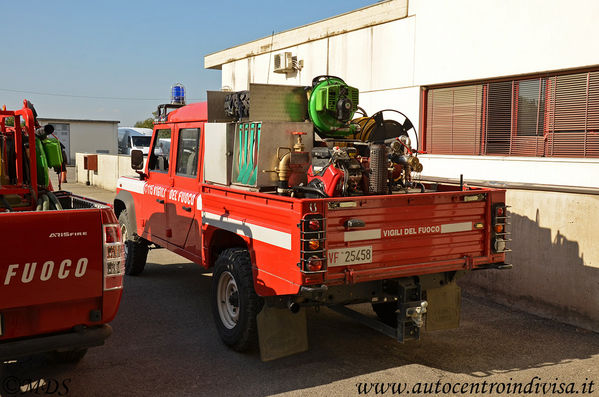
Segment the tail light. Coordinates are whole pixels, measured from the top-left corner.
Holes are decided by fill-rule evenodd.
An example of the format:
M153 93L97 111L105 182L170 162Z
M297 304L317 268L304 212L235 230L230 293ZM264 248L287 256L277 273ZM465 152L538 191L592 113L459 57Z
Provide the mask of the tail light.
M491 248L494 253L502 253L512 251L507 248L507 243L512 240L508 238L511 234L507 232L506 226L509 225L509 218L506 205L503 203L495 203L492 208L492 231Z
M123 285L123 281L125 258L124 244L122 238L120 226L117 224L105 224L103 227L103 247L104 279L104 291L121 289Z
M326 234L326 219L320 214L312 213L304 216L299 225L300 229L301 243L301 260L298 265L303 273L314 273L326 271L326 252L325 248Z

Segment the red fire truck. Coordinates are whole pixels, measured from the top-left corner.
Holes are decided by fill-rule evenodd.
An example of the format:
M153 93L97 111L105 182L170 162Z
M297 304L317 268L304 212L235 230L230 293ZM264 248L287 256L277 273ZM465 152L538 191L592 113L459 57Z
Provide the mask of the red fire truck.
M166 248L213 271L212 305L215 323L223 342L236 350L245 350L257 341L264 361L307 349L305 307L327 306L402 341L418 338L421 327L434 331L458 326L461 291L454 281L469 270L510 268L505 262L507 217L504 190L422 182L418 177L422 167L410 138L413 126L408 118L399 114L396 120L382 117L387 110L368 116L358 105L358 91L335 76L318 76L310 87L299 87L252 84L247 92L208 92L208 102L185 105L183 100L160 106L146 166L141 172L143 158L140 152L132 153L132 166L140 176L119 178L114 205L126 244L126 274L137 275L143 271L149 248ZM348 306L355 303L371 303L378 319Z
M115 317L120 302L124 270L124 248L117 219L110 205L62 191L53 191L48 172L48 166L61 170L61 152L59 142L47 137L53 131L51 126L39 127L33 106L25 100L23 109L16 111L0 110L0 363L39 353L50 353L55 360L76 362L85 355L88 347L102 345L113 329L107 324Z

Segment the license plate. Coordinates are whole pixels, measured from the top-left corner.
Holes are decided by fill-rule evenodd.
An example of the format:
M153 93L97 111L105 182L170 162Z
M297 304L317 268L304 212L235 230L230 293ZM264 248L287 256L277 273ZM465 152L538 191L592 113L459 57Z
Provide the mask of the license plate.
M372 246L364 246L360 247L354 247L328 250L327 255L328 259L327 263L329 267L334 266L339 266L372 263Z

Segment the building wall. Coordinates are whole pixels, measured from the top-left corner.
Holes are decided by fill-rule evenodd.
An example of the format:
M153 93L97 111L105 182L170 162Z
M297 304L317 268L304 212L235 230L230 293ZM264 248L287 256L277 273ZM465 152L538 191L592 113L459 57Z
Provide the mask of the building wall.
M58 123L69 124L70 128L70 151L69 156L73 164L75 161L76 153L103 153L116 155L118 152L118 144L117 140L118 128L118 121L111 122L84 120L46 119L40 118L40 123L45 124Z
M590 39L596 36L596 17L599 13L599 2L592 0L579 0L568 2L557 0L507 0L490 2L473 0L439 1L414 0L413 11L416 15L415 85L427 85L573 68L599 64L599 41Z
M271 53L267 51L222 64L222 84L234 90L248 89L248 83L265 83L309 85L314 76L322 74L337 75L360 90L360 104L369 114L382 109L393 108L404 112L417 127L420 119L420 87L578 68L599 65L599 41L594 40L599 3L594 0L579 0L567 3L559 0L545 0L486 2L475 0L438 1L414 0L408 2L395 0L380 3L380 7L409 7L405 17L376 25L365 23L363 28L314 40L292 43ZM508 257L514 268L508 271L484 271L473 273L463 280L465 286L501 302L562 321L599 331L599 250L596 246L599 234L592 221L599 218L599 195L508 189L507 200L512 215L513 251ZM459 179L461 173L466 180L486 181L500 185L513 183L570 186L599 189L599 159L579 159L422 155L423 176ZM289 75L273 73L272 55L283 50L291 52L304 62L304 70ZM218 57L231 60L226 49Z
M499 302L547 317L599 332L599 249L596 222L599 217L599 196L581 194L546 192L510 189L505 200L510 204L512 244L513 253L508 254L507 262L513 264L513 270L489 270L473 272L463 279L461 284L468 290L482 293Z

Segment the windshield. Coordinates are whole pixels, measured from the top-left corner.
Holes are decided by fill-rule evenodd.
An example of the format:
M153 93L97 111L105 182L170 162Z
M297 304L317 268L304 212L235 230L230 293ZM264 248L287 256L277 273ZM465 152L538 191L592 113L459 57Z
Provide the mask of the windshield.
M150 147L151 137L147 136L135 136L133 137L132 138L132 143L134 147Z

